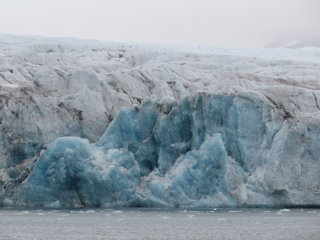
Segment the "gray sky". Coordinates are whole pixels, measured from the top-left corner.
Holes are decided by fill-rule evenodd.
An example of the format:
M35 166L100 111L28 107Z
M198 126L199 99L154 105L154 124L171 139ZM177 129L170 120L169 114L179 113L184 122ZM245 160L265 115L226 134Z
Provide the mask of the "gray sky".
M140 42L201 45L228 46L239 46L248 47L263 46L272 41L281 39L296 40L315 38L320 37L320 0L0 0L0 33L39 35L59 37L76 37L111 41L132 42Z

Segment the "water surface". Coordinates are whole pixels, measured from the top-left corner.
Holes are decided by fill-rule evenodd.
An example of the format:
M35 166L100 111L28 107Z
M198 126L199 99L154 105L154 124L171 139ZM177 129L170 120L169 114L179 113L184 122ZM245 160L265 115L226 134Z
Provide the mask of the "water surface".
M18 239L29 240L49 240L64 239L73 240L88 239L92 240L109 239L198 239L257 239L261 240L268 239L320 239L320 209L207 209L203 210L183 209L142 209L90 209L68 210L46 210L42 209L16 210L4 209L0 210L0 240L14 240Z

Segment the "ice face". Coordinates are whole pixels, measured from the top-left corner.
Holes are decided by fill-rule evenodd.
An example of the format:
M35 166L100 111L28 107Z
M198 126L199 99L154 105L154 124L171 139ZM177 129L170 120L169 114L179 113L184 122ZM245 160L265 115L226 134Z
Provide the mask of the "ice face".
M97 149L86 140L72 137L66 137L57 140L51 144L48 150L41 156L41 160L37 162L31 175L19 196L18 201L21 199L26 200L26 204L41 206L58 202L63 206L77 207L78 206L99 206L102 204L116 201L123 202L128 202L131 198L139 181L139 170L132 153L126 150L118 149L113 149L102 155L101 150Z
M99 141L95 144L91 144L85 139L70 137L59 138L52 143L36 163L28 179L21 187L16 196L16 205L49 206L55 203L64 207L87 206L182 206L207 207L211 206L280 205L320 204L320 198L317 192L320 186L320 164L317 152L319 147L315 144L319 127L308 122L298 123L287 118L262 95L250 92L240 95L197 95L184 98L180 103L172 102L161 103L150 101L144 102L141 107L127 108L120 111Z

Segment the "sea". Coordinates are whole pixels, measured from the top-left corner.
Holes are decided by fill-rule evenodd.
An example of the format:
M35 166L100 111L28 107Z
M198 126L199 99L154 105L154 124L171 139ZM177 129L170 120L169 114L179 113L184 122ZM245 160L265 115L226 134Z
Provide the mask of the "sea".
M266 208L228 209L215 208L209 209L201 209L127 208L113 208L109 209L70 209L66 210L52 209L0 209L0 240L55 240L59 239L74 240L104 240L121 239L125 240L158 239L192 240L201 239L231 239L260 240L295 239L299 240L308 239L320 240L320 209L270 209Z

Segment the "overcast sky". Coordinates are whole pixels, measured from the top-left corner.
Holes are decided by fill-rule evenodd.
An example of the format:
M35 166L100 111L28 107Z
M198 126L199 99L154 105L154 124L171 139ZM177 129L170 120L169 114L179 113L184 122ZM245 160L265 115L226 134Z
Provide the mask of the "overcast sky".
M273 41L282 39L297 40L320 37L320 0L0 0L0 33L39 35L59 37L76 37L111 41L202 45L223 46L233 46L252 47L263 46Z

